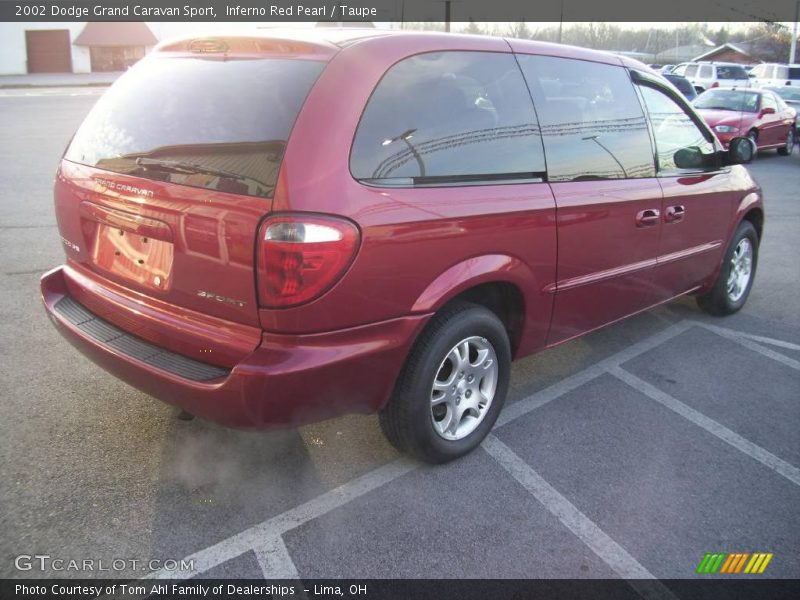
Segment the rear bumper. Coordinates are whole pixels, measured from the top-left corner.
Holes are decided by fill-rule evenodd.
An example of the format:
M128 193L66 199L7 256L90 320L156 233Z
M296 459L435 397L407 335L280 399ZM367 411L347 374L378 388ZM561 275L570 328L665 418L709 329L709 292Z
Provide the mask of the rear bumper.
M125 382L163 401L177 406L199 417L237 428L254 429L298 425L352 412L374 412L387 401L410 347L429 315L410 316L334 332L304 335L279 335L263 332L260 346L230 369L210 366L147 343L111 325L71 298L64 276L64 267L59 267L42 276L41 292L48 315L60 333L75 347L98 365Z

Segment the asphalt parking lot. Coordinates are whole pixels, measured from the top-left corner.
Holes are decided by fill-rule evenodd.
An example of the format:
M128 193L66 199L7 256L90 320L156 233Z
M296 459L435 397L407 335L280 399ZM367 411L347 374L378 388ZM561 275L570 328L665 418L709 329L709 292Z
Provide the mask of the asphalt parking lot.
M143 576L146 572L130 566L113 573L43 570L19 571L13 562L18 555L44 554L63 559L193 560L194 570L177 576L277 578L380 577L513 578L690 578L706 552L774 552L765 577L800 578L800 233L800 157L763 153L750 169L764 187L767 217L755 287L743 312L725 319L706 317L686 298L515 364L509 401L496 430L478 451L448 466L428 467L401 458L382 437L375 416L351 416L292 431L244 434L197 420L180 421L175 410L117 381L77 353L50 326L38 297L38 276L64 260L51 206L51 187L56 164L70 136L100 90L0 91L0 246L2 253L0 311L0 577Z

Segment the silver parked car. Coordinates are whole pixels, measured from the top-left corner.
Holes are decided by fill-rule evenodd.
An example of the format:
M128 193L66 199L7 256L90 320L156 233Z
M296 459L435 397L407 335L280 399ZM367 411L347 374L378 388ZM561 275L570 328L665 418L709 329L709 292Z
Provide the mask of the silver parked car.
M714 88L751 87L751 80L743 66L735 63L711 62L700 61L683 63L677 66L671 73L683 76L691 82L698 94L706 90Z
M788 86L800 86L800 64L790 64L764 63L753 68L750 75L752 79L753 84L759 87Z

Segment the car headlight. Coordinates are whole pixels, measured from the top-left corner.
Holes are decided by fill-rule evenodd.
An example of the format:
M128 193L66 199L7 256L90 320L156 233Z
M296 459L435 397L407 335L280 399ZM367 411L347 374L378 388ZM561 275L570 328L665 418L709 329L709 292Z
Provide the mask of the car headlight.
M714 130L719 133L735 133L738 129L739 128L733 126L727 125L718 125L714 127Z

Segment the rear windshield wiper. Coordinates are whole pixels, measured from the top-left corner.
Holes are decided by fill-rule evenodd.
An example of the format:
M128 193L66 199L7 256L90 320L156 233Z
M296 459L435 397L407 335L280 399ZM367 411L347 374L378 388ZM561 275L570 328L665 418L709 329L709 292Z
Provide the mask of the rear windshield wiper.
M244 176L233 172L213 168L187 162L162 160L143 157L137 157L135 163L139 166L145 169L157 170L175 173L186 174L203 174L239 180L247 179Z

